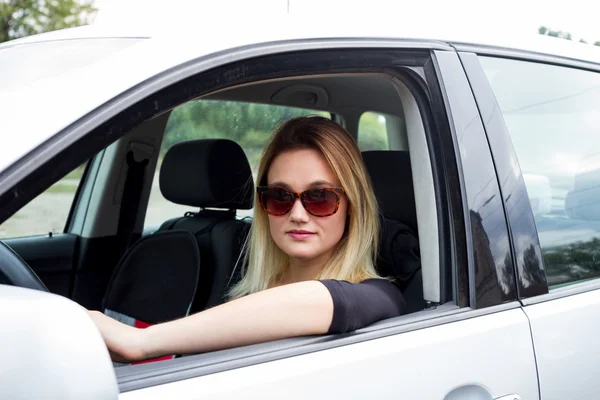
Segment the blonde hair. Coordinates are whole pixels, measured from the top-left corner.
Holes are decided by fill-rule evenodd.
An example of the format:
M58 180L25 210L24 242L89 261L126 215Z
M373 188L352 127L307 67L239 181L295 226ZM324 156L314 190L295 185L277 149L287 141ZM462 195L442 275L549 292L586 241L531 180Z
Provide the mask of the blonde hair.
M260 186L267 184L267 173L274 159L284 151L300 149L313 149L323 155L332 171L336 174L344 189L349 205L349 219L343 236L336 245L332 256L315 279L328 279L345 280L356 283L366 279L379 277L374 266L377 253L379 230L378 208L370 179L357 144L347 131L338 124L326 118L312 116L291 119L278 128L272 136L261 158L256 182ZM266 289L271 282L281 276L289 265L289 257L275 244L270 233L268 216L260 207L258 196L254 195L255 216L247 239L244 245L244 263L246 267L241 279L229 292L229 298L237 298Z

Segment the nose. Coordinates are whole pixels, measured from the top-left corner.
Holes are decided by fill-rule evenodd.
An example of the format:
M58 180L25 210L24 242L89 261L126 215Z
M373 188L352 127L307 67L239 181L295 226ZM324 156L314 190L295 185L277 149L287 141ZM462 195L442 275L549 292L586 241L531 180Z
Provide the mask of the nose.
M308 213L303 206L300 200L301 199L296 199L292 208L290 211L289 216L290 214L290 220L293 222L299 223L303 223L308 222L310 217Z

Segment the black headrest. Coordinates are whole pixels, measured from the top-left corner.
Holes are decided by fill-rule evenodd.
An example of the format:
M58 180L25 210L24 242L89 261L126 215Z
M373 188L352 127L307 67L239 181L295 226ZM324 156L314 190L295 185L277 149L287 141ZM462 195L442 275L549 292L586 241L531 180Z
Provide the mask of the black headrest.
M415 232L417 232L417 220L410 157L408 151L364 151L362 154L366 167L371 178L375 194L384 218L399 221L405 224Z
M197 207L207 207L237 209L251 209L253 205L253 179L248 161L242 149L236 142L225 139L201 139L175 144L165 155L161 168L159 181L162 194L168 200L178 204Z

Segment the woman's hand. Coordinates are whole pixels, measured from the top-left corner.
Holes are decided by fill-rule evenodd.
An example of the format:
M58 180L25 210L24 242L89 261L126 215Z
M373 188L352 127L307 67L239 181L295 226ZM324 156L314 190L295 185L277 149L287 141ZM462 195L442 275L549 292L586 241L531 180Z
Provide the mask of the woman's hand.
M113 361L128 363L142 360L147 358L144 349L144 342L145 334L144 329L138 329L121 323L97 311L89 311L90 316L96 324L105 342Z

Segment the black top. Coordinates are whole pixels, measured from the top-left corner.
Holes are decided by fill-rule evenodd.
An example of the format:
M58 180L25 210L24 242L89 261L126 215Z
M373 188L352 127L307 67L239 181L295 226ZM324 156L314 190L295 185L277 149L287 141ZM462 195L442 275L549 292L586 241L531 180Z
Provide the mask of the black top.
M329 291L333 300L334 308L332 322L328 332L332 334L353 331L383 319L399 316L406 312L406 303L400 289L393 283L385 279L370 279L357 283L351 283L347 281L335 280L321 280Z

